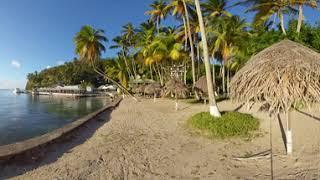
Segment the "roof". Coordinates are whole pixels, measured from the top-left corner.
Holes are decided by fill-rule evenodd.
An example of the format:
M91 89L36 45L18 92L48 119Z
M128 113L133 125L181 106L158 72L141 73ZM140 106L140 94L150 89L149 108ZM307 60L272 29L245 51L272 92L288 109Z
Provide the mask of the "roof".
M231 81L231 98L240 101L247 103L250 101L259 102L270 105L269 111L274 111L278 112L282 110L288 111L293 105L297 105L297 103L309 105L320 101L320 54L298 43L288 40L284 40L267 48L251 58L243 68L238 71Z

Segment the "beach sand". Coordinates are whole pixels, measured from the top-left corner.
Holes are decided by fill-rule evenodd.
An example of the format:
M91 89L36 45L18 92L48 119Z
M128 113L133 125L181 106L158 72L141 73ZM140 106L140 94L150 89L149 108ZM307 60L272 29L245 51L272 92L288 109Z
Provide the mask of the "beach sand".
M89 127L76 135L71 142L67 142L63 145L57 145L54 150L46 154L45 158L35 166L23 164L12 164L2 169L2 177L10 177L14 179L125 179L238 179L271 179L271 164L270 158L252 159L237 159L235 158L270 150L270 119L267 114L253 109L249 112L261 120L261 129L254 139L239 139L225 140L209 139L198 135L186 127L186 122L193 114L208 110L207 105L180 103L180 111L174 111L174 101L159 98L155 104L152 99L142 99L140 103L128 98L123 100L119 106L111 112L106 114L101 118L108 119L108 122L104 122L97 126L93 124L94 128ZM318 117L313 117L297 112L292 112L293 142L293 152L292 156L287 156L278 119L272 118L272 132L273 174L276 179L320 179L320 122L320 114L306 112ZM226 111L235 110L239 106L228 101L219 103L220 110ZM247 112L246 107L238 111ZM282 120L284 128L286 123Z

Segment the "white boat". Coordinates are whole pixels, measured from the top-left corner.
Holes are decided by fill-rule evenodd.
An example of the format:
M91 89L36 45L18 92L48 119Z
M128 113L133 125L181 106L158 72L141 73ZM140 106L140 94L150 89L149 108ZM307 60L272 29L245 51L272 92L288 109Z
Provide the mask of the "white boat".
M22 93L24 92L22 91L18 88L15 88L13 91L13 93L17 94Z

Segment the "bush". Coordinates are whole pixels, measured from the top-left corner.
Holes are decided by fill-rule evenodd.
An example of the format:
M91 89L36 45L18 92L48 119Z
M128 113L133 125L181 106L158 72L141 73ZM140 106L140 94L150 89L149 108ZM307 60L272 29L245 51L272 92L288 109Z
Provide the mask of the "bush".
M219 118L212 117L208 112L203 112L195 115L189 119L188 124L193 128L199 130L201 134L211 137L223 138L236 137L249 137L252 131L258 130L260 125L259 120L250 115L237 112L229 112L225 113Z

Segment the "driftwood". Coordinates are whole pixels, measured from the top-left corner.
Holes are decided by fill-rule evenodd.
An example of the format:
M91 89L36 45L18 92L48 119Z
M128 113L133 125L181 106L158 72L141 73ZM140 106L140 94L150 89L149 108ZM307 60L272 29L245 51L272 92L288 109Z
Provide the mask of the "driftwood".
M266 159L270 159L271 157L271 150L266 150L268 151L265 151L255 154L249 156L235 157L231 159L238 160L255 160Z

